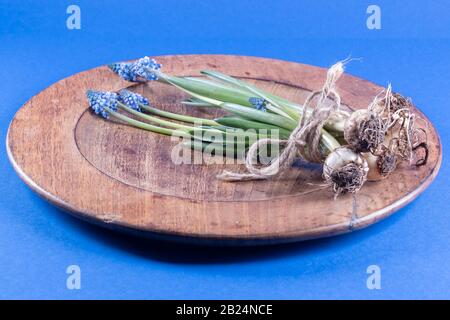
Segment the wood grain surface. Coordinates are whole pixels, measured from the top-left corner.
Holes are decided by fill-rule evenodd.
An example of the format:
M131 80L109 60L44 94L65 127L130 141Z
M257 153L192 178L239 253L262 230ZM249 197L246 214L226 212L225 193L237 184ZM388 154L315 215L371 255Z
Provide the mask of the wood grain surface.
M321 166L297 164L282 178L270 181L256 181L232 183L217 180L216 175L224 169L240 169L240 164L174 164L171 160L171 152L177 143L170 138L101 119L90 112L85 95L86 89L117 90L127 87L146 96L157 106L166 110L213 118L221 112L214 109L185 107L178 102L186 96L178 90L166 85L154 82L137 85L123 81L103 66L61 80L29 100L17 113L11 123L7 139L8 155L19 176L35 191L51 202L78 217L109 228L146 236L208 244L266 244L302 240L344 233L370 225L394 212L414 199L428 186L437 174L441 161L441 146L437 132L421 111L415 110L427 122L430 153L428 164L417 169L403 165L384 181L366 183L356 197L346 195L334 200L331 191L321 186ZM251 57L214 55L157 56L166 73L181 76L199 76L199 69L213 69L244 79L280 96L302 103L310 91L320 89L326 77L326 69L296 63ZM353 109L364 108L382 88L370 82L346 74L337 84L344 104Z

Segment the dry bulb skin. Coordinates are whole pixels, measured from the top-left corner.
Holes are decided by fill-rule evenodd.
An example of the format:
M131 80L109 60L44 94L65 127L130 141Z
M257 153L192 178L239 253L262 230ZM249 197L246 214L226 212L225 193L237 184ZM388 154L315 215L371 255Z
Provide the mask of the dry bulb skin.
M367 109L357 110L347 119L344 130L344 137L350 148L357 152L362 152L367 160L370 168L368 179L374 181L382 179L386 177L395 170L399 162L406 161L413 165L413 157L417 158L417 154L422 154L415 163L416 166L425 165L428 155L428 149L426 135L424 130L417 128L416 121L416 116L412 110L412 104L410 100L397 93L392 92L391 85L384 92L384 97L377 96Z
M349 118L347 119L344 131L344 137L351 148L357 152L371 152L377 149L380 144L383 143L385 137L386 131L385 123L376 111L368 109L361 109L353 112Z
M336 196L341 194L358 192L367 179L369 168L367 161L359 154L347 147L341 147L336 149L326 157L323 169L323 176L327 184L331 186Z
M396 154L390 151L387 151L378 157L377 162L377 166L379 169L381 176L384 177L388 175L396 169L397 163L397 158Z
M396 112L397 111L402 109L406 109L410 110L412 106L411 100L407 98L404 97L398 93L391 93L389 97L388 96L389 102L388 101L389 109L389 110L391 114Z
M375 155L371 153L362 154L367 161L369 166L368 181L377 181L385 178L394 171L397 167L398 157L394 150L394 143L391 143L391 148L386 148L383 144L380 148L381 151Z
M380 154L377 159L377 167L382 177L386 177L397 168L397 155L392 150L388 149L387 149Z
M393 152L403 161L408 161L411 165L420 166L425 165L428 157L428 150L426 130L418 127L416 121L422 119L413 113L411 100L402 96L397 93L392 93L389 97L389 104L390 120L388 132L391 138L394 147L388 148Z

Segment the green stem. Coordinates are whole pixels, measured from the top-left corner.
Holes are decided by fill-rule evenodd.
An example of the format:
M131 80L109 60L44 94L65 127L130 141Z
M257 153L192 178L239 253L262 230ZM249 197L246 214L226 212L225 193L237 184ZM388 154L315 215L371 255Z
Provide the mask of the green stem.
M118 104L120 108L142 119L156 123L160 125L175 129L180 129L189 130L193 128L193 127L180 124L168 121L155 117L154 117L147 115L135 110L120 102Z
M175 130L156 126L136 120L128 117L120 113L114 111L108 108L107 109L107 110L111 117L115 118L135 127L149 131L165 135L175 135L180 136L189 137L192 136L188 133L184 131L180 130Z
M219 125L218 123L213 120L209 119L195 117L184 115L182 115L162 110L152 107L146 105L140 104L140 107L144 110L155 115L167 118L184 122L202 125L213 126Z
M201 100L200 99L190 98L191 99L182 100L180 103L184 105L196 107L205 107L209 108L213 107L217 107L217 105L211 104Z
M341 145L335 137L325 130L323 129L320 131L322 132L320 141L323 147L328 151L326 155L325 153L325 157L327 155L337 148L339 148Z
M190 126L181 125L143 114L119 102L119 107L123 110L143 119L154 122L170 128L164 128L136 120L117 112L108 109L108 112L113 116L133 126L146 130L167 135L173 135L189 137L200 140L211 141L220 135L221 139L225 142L234 143L235 139L253 139L264 138L268 135L242 131L224 132L214 127L210 128Z

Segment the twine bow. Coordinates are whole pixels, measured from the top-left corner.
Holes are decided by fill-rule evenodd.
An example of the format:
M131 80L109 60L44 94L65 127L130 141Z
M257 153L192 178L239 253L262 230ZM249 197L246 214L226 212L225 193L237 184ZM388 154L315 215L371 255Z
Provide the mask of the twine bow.
M269 179L287 170L293 163L297 155L304 160L312 162L322 162L323 158L319 146L322 128L331 115L340 108L341 100L335 88L336 82L340 78L344 71L344 62L335 63L328 71L326 81L322 89L311 93L307 98L303 106L300 111L300 119L298 125L292 132L287 140L274 139L268 138L258 140L250 146L245 161L246 173L241 173L225 171L218 175L219 179L227 181L239 181ZM254 165L256 159L258 155L258 150L263 147L275 144L284 146L283 151L267 165L258 167ZM315 98L318 98L315 106L309 115L306 111ZM332 100L331 104L326 102Z

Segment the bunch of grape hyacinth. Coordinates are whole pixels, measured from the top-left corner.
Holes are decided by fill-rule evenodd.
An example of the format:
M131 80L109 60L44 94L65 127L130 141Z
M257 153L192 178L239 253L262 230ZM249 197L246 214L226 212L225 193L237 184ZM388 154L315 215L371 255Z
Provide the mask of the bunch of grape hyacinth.
M148 80L157 80L159 71L161 67L155 60L148 57L144 57L132 63L122 62L110 64L109 68L116 73L125 80L135 82L139 79Z
M156 108L143 96L127 90L122 90L118 93L87 91L87 97L94 112L108 119L113 118L142 129L166 135L180 134L190 139L187 144L193 149L203 151L208 147L226 151L227 157L230 147L235 156L243 156L237 150L235 137L242 135L246 138L240 146L245 149L254 143L250 137L257 140L267 138L276 132L280 139L288 139L298 126L302 117L308 117L313 113L312 109L267 92L251 84L216 71L206 70L201 71L202 77L179 77L166 74L161 71L161 65L147 56L134 62L120 62L109 65L110 69L124 80L133 82L156 81L173 86L190 95L189 99L181 101L186 106L197 107L220 108L229 115L213 119L202 118L170 112ZM320 146L324 168L324 178L337 194L358 191L367 179L376 180L383 178L395 170L397 162L406 160L410 161L415 147L422 145L427 154L426 142L419 143L418 130L414 125L414 114L409 101L396 93L392 93L389 87L381 97L377 96L368 108L354 112L338 110L331 115L321 129ZM207 138L210 134L220 135L221 140ZM401 135L403 140L399 141Z

